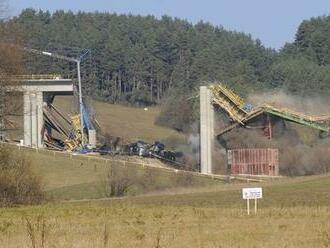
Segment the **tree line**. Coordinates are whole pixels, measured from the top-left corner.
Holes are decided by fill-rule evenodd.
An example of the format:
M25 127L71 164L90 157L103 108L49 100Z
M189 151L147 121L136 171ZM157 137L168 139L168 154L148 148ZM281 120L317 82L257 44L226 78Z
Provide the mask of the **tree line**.
M114 103L127 103L137 105L147 105L163 103L163 110L159 122L166 125L182 130L187 123L191 123L197 118L194 114L194 96L199 85L212 81L222 81L243 95L261 90L284 89L293 94L306 95L327 94L330 90L330 16L313 18L302 22L298 29L294 42L286 44L280 51L264 47L259 40L254 40L247 34L226 30L222 27L201 21L195 24L177 18L145 16L122 15L94 12L95 13L57 11L53 13L31 9L25 9L16 17L2 22L2 26L9 23L17 25L23 34L23 43L27 46L39 49L52 51L57 50L63 53L73 52L77 47L91 49L92 53L90 57L85 63L84 77L85 91L95 98ZM57 73L71 77L75 75L74 66L61 61L49 63L49 59L40 57L36 59L31 55L26 55L26 64L29 73Z
M181 88L192 89L204 81L219 79L226 80L233 79L236 83L252 85L255 81L264 81L265 73L271 63L273 51L263 47L261 43L242 33L231 32L204 22L200 22L195 25L183 20L164 16L160 19L150 16L119 15L106 13L89 13L79 12L75 14L71 12L58 11L52 14L48 12L26 9L17 17L11 20L19 25L25 34L25 41L28 46L40 49L52 50L52 46L89 48L92 52L92 67L89 73L96 77L91 86L96 97L113 102L127 101L133 103L150 104L159 103L169 88ZM44 66L44 58L37 58L30 67L31 71L38 73L53 72L68 73L61 68Z

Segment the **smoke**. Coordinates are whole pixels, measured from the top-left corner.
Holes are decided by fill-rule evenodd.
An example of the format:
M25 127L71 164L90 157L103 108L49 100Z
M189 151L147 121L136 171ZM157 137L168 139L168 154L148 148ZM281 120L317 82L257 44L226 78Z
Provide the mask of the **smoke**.
M200 137L199 128L199 124L196 120L187 130L187 139L186 143L179 146L176 148L183 150L184 152L184 161L182 161L186 164L186 168L192 170L199 170L200 154Z
M323 97L304 97L295 95L291 95L287 94L284 90L278 90L278 91L256 94L249 95L247 98L247 102L251 102L255 106L259 106L265 104L269 104L273 105L277 107L288 108L297 111L302 112L309 115L330 115L330 99Z
M195 134L190 134L188 138L188 144L190 145L192 154L196 159L198 161L199 161L200 153L200 135L197 133L193 133Z

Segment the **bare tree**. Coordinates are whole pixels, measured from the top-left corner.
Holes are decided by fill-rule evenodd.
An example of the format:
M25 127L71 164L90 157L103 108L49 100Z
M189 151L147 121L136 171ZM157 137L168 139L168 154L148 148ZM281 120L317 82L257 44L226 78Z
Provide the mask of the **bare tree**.
M5 0L0 0L0 20L5 19L8 15L7 16L8 10L8 2Z
M4 115L3 111L4 109L5 93L3 88L4 82L4 76L2 70L0 70L0 140L2 136L2 131L4 128ZM1 23L5 16L5 2L4 0L0 0L0 21ZM0 30L0 34L2 37L3 33L3 29L1 24Z
M15 99L12 94L8 94L8 86L14 86L16 80L13 80L14 76L22 73L22 56L21 51L16 44L19 44L19 33L14 23L4 19L9 16L8 11L8 6L6 0L0 0L0 140L3 135L5 128L6 120L6 116L12 113L15 105Z

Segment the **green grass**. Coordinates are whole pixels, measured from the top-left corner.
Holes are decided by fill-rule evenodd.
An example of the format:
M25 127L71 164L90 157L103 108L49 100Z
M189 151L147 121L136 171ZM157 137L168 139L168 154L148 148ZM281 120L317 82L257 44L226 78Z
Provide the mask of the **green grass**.
M111 171L121 173L128 177L131 185L128 190L127 195L137 195L156 192L174 190L174 189L184 191L186 187L195 188L221 186L224 182L208 178L194 175L190 173L179 171L176 173L172 170L162 169L144 166L133 161L122 161L115 157L114 160L109 160L106 162L103 158L80 156L76 156L64 153L59 153L43 150L34 150L21 148L20 152L23 152L29 159L37 172L42 178L47 196L54 199L70 200L103 198L107 196L106 185L106 175ZM12 147L18 151L18 147Z
M171 138L179 139L180 140L184 139L183 135L171 129L155 125L155 121L159 113L159 107L149 107L147 112L142 108L123 106L96 101L92 101L93 108L96 112L96 117L100 124L102 131L116 137L120 137L127 141L143 140L147 142L153 142L159 140L165 140ZM71 112L72 97L56 97L54 104L67 112Z

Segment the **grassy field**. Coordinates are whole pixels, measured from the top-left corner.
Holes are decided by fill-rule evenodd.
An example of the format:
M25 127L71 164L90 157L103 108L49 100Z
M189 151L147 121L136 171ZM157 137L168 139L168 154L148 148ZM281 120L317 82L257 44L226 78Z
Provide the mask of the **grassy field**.
M260 184L226 184L220 181L152 168L139 166L134 162L111 162L107 163L77 156L45 152L25 151L37 171L42 175L47 196L51 198L49 202L38 206L20 206L0 209L0 247L135 247L153 247L158 248L187 247L277 247L330 247L330 175L295 178L288 178L277 181ZM153 122L157 115L157 109L142 110L96 102L100 124L111 134L129 139L141 139L152 141L160 137L165 140L170 137L181 138L179 134L168 129L155 126ZM100 199L108 196L105 190L105 176L112 170L118 170L136 179L129 189L128 198ZM262 186L264 190L264 198L258 202L258 215L246 215L246 202L241 199L241 187ZM69 100L60 99L58 105L67 104Z
M170 138L177 139L184 139L184 136L177 132L171 129L155 125L154 123L159 113L159 109L156 107L150 107L145 112L144 108L130 107L105 103L97 101L92 101L93 108L96 112L97 120L99 121L102 131L108 133L113 136L117 136L129 141L143 140L149 142L153 142L157 140L165 140ZM71 112L72 97L56 97L54 104L67 112Z
M69 154L55 154L43 151L36 152L22 150L31 160L44 179L46 192L52 198L49 202L39 206L4 208L0 209L0 247L199 247L330 247L330 175L295 178L287 178L277 181L255 184L225 184L221 182L203 178L187 177L180 173L174 174L154 168L142 167L132 164L103 163L83 157L76 157ZM128 197L109 199L94 199L105 197L102 181L109 167L123 170L130 168L131 177L144 179L136 185L149 185L149 188L133 186ZM264 199L260 200L258 215L246 215L246 202L241 199L241 187L262 186L264 190ZM147 194L141 195L143 189Z
M42 206L1 209L0 230L0 247L32 247L32 242L37 247L329 247L330 243L330 175L326 176L295 179L287 179L282 182L266 183L264 187L264 199L260 200L258 214L247 216L245 209L245 202L241 198L241 188L248 185L226 185L221 188L196 193L133 197L121 199L98 201L51 203Z
M29 159L33 165L37 173L41 175L46 193L48 197L58 200L94 199L108 197L107 186L110 182L107 176L112 172L116 172L118 176L128 180L127 184L129 184L127 195L131 195L149 194L159 192L176 190L183 191L187 188L201 188L218 186L222 186L224 182L180 171L176 172L172 169L160 169L153 166L159 161L150 160L140 161L134 161L134 158L116 157L107 161L101 158L94 157L76 156L65 153L56 153L44 150L36 150L24 149L18 150L18 147L12 147L18 151L24 153Z

